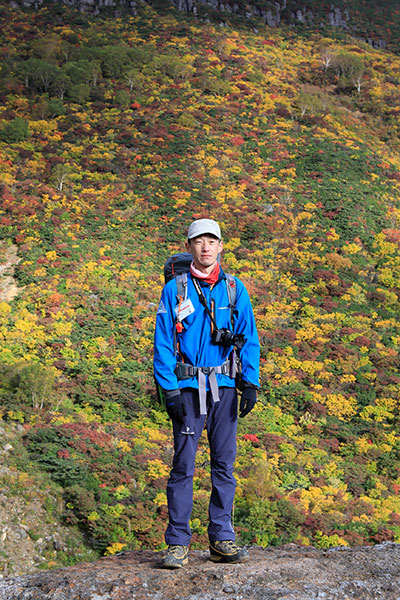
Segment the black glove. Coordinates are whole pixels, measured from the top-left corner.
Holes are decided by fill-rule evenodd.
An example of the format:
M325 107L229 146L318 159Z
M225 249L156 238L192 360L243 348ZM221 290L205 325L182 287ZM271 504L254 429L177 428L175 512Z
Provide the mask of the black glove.
M244 383L244 389L241 396L240 405L240 412L239 416L242 417L246 416L254 407L257 400L257 388L249 384Z
M186 414L184 403L181 393L180 388L175 390L163 390L163 395L165 399L165 403L167 412L170 418L177 421L182 423Z

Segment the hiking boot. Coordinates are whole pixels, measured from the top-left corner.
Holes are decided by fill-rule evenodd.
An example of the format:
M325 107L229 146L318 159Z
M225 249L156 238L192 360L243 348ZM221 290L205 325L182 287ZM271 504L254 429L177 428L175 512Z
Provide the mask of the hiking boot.
M225 541L210 541L209 550L210 548L210 556L211 560L215 562L234 563L244 562L249 559L249 555L248 551L244 548L239 547L235 542L231 540Z
M173 569L182 567L184 565L188 562L189 547L180 545L169 545L167 552L161 562L161 567Z

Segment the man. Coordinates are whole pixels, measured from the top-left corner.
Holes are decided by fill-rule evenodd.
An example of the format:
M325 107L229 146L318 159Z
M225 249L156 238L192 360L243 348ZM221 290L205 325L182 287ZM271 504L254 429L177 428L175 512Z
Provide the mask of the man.
M236 545L231 519L236 482L232 472L236 453L236 438L238 406L235 377L237 358L241 363L241 377L243 390L240 403L240 416L244 417L255 406L259 384L259 365L260 347L253 313L248 293L241 281L222 272L218 259L223 247L220 228L217 222L209 219L199 219L190 224L185 247L193 259L185 281L186 299L183 293L178 294L177 278L173 279L164 286L157 314L154 349L154 374L163 396L168 414L172 420L174 437L174 458L167 489L169 521L165 536L168 549L161 565L166 568L178 568L187 563L191 536L189 523L193 501L193 478L196 452L199 438L206 423L210 448L212 493L210 497L208 534L211 560L218 562L241 562L249 558L247 550ZM233 308L229 286L236 290Z

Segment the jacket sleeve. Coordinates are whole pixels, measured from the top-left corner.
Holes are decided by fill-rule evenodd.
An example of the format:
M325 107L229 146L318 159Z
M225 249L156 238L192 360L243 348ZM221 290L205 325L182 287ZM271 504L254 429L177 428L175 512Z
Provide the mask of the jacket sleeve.
M154 340L154 359L153 363L154 375L157 382L164 390L174 390L179 388L179 384L176 376L174 372L176 365L176 353L174 345L175 310L176 300L176 284L173 279L163 289L157 312Z
M244 285L240 280L236 279L237 283L237 288L235 318L235 333L239 333L245 335L246 341L241 350L239 355L242 363L242 379L247 382L259 388L260 345L254 316L249 295Z

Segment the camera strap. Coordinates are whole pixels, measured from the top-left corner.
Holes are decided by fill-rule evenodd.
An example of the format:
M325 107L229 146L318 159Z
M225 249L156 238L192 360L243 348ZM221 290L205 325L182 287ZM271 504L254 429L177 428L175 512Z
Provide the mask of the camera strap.
M213 325L215 329L218 329L218 327L214 317L207 303L206 299L202 290L199 282L197 278L193 277L192 280L195 288L198 294L200 303L202 304L210 318Z
M199 281L194 277L192 279L196 290L199 296L200 303L202 304L210 318L210 319L215 331L223 331L223 329L219 329L215 319L208 305L205 297L201 289ZM232 332L230 332L233 337L231 344L240 351L246 341L245 335L241 334L233 334L234 327L232 323ZM211 334L213 337L213 330L211 330Z

